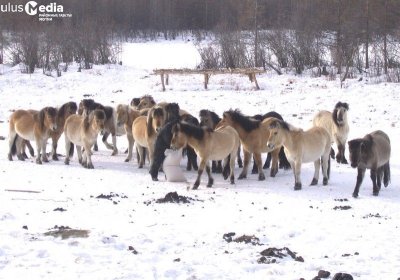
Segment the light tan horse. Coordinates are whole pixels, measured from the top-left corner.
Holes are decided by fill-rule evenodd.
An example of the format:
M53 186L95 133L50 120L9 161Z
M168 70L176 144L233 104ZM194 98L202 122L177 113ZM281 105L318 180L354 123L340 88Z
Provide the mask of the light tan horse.
M294 190L300 190L302 186L301 179L301 167L302 163L313 162L315 167L314 176L311 185L315 185L318 183L320 166L322 160L323 185L327 185L330 171L329 163L330 159L331 139L329 134L324 128L318 127L313 127L306 131L294 127L281 120L274 118L269 118L265 120L270 130L270 135L268 139L268 148L272 150L279 146L284 146L285 152L294 172L295 181Z
M349 126L347 117L347 113L349 109L349 105L346 103L338 102L335 107L332 113L328 111L321 111L317 113L313 120L313 125L325 128L331 136L331 141L336 143L338 150L336 157L337 162L346 164L348 163L345 157L345 149L348 136L349 132ZM332 152L334 157L334 151Z
M139 103L137 105L137 109L139 110L147 108L151 108L156 105L156 103L154 99L151 95L145 95L141 97L140 96Z
M199 127L182 122L180 122L171 129L173 134L171 142L171 149L179 149L188 145L193 148L200 159L200 163L197 178L193 186L193 189L197 189L200 184L200 179L205 167L208 177L207 187L212 187L214 180L212 177L209 162L211 160L224 160L227 165L227 158L230 154L230 175L229 175L231 184L234 184L234 169L237 151L240 144L239 136L235 129L229 126L222 127L215 130L214 131L205 127Z
M49 162L46 153L46 148L47 140L50 136L50 131L57 131L57 117L56 119L57 110L52 107L46 107L35 114L25 110L18 110L12 113L10 117L9 130L9 150L8 159L12 161L12 155L17 154L19 160L24 160L22 153L23 141L26 140L30 141L35 140L37 151L36 164L42 164L42 162Z
M231 110L223 112L223 118L217 126L217 128L224 126L231 126L237 131L243 148L244 158L244 162L242 171L238 178L239 180L247 177L248 168L252 153L254 155L254 159L257 165L259 177L257 178L260 180L265 180L265 176L262 167L261 153L266 153L271 151L267 148L267 143L270 132L269 126L266 122L266 119L262 121L259 121L243 115L239 110ZM278 171L279 154L281 146L277 145L275 149L271 152L272 158L272 164L270 173L270 177L274 177Z
M154 145L157 134L161 129L164 125L166 120L166 114L164 109L158 106L154 106L149 110L147 117L143 116L139 116L133 121L132 128L132 134L139 153L139 157L140 159L139 164L139 168L142 168L144 164L144 157L143 148L147 148L149 153L150 165L153 160L154 149Z
M134 120L140 116L141 116L141 112L132 108L131 106L127 105L119 104L116 109L116 112L117 126L119 126L123 125L127 136L128 142L128 155L126 159L125 158L125 162L129 162L132 158L132 152L134 144L134 140L132 132L132 127Z
M76 114L77 110L77 104L74 102L68 102L64 104L59 108L57 108L57 117L56 115L57 123L57 128L55 131L51 130L50 132L50 136L52 140L52 150L51 154L53 160L58 160L57 149L58 141L62 134L64 130L65 121L71 114ZM26 157L24 152L25 150L25 146L27 146L29 150L31 155L33 155L33 149L28 140L24 140L21 151L25 158ZM36 110L26 110L30 113L34 115L40 112Z
M93 169L94 167L92 163L91 156L91 148L96 141L99 132L103 130L105 126L106 117L104 111L99 109L95 109L95 110L89 113L89 115L84 114L82 115L72 115L66 119L64 128L65 140L66 158L64 163L68 165L71 157L73 153L73 145L75 143L79 161L85 168ZM82 157L82 147L84 148L84 152Z

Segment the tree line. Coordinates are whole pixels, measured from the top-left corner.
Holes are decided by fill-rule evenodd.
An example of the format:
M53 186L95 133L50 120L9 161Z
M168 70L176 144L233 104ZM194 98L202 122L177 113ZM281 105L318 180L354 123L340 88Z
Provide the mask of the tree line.
M208 45L198 44L200 53L203 58L203 67L263 67L275 69L278 73L290 68L301 74L306 69L317 68L320 73L326 73L330 66L334 66L336 72L346 78L356 71L363 73L390 74L400 67L399 47L400 35L400 1L395 0L201 0L59 0L55 2L64 6L64 12L72 14L72 18L54 20L53 22L40 22L35 18L22 13L2 13L0 19L0 63L4 47L11 49L13 63L23 62L27 72L31 72L37 67L60 70L59 65L66 65L73 61L81 63L83 68L89 68L96 63L100 64L118 62L119 42L136 38L154 39L161 36L167 39L174 39L182 33L192 32L200 40L207 34L213 34L214 42ZM56 1L52 0L43 1L37 0L38 4L48 4ZM8 2L0 0L1 4Z

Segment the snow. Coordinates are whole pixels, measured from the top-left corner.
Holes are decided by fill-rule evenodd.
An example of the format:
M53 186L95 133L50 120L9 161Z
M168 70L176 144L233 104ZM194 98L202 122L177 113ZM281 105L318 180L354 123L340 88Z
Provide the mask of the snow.
M396 84L370 84L366 81L348 80L342 88L337 80L269 73L258 76L259 91L243 76L220 75L211 77L208 90L204 90L201 76L171 76L166 92L161 91L159 76L152 75L152 69L159 68L197 67L199 57L191 41L176 40L140 43L127 43L123 46L122 65L99 66L78 73L75 65L59 78L44 76L39 69L32 75L20 74L18 67L3 66L0 78L0 136L8 136L8 117L14 109L39 109L45 106L59 106L68 101L78 102L87 96L107 105L127 104L134 97L150 94L158 101L178 102L182 108L197 116L200 109L214 110L219 114L231 108L239 108L246 114L265 113L272 110L279 112L291 124L304 128L311 126L313 116L320 110L332 110L337 101L349 102L350 140L377 129L385 131L392 140L391 184L376 197L372 196L372 184L367 173L357 199L352 198L357 172L349 166L332 162L332 173L328 186L308 186L313 174L313 164L304 164L302 168L303 190L294 192L292 171L281 171L272 179L266 169L266 181L259 182L254 174L232 186L216 173L214 188L206 188L206 173L198 190L188 190L187 183L167 183L162 172L157 183L152 181L147 166L139 170L136 162L124 163L127 138L119 136L117 142L120 153L113 157L99 140L99 151L92 156L95 170L86 170L79 165L75 156L68 167L61 161L36 165L33 160L8 162L8 139L0 142L0 251L0 279L49 279L301 279L312 279L322 269L335 273L348 272L356 279L397 279L400 275L399 229L400 223L400 163L398 141L400 135L398 106L400 85ZM270 264L259 264L260 252L269 247L288 248L304 258L304 262L297 262L288 256ZM45 235L57 225L88 231L88 237L73 236L66 239ZM175 190L180 195L195 199L190 204L158 203L154 201ZM262 246L224 241L223 234L235 232L234 238L244 235L257 236ZM185 171L185 175L191 185L198 174ZM58 153L65 154L63 136L59 143ZM110 200L97 198L101 194L114 195ZM350 210L333 210L338 206L350 206ZM37 192L17 192L8 190L28 190ZM235 172L236 178L241 170L237 167ZM54 211L57 207L67 211Z

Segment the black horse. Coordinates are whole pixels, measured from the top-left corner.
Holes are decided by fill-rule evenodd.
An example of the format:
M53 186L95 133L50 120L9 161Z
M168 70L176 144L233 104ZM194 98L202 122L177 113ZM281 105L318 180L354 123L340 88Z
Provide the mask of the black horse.
M180 121L184 121L193 125L199 126L199 122L194 116L188 115L179 116L179 105L176 103L168 103L165 108L167 115L167 122L159 132L156 139L153 160L149 172L151 176L153 181L158 181L158 173L162 165L165 158L165 150L170 148L172 136L172 129L174 125ZM195 152L191 147L187 147L184 151L187 155L188 159L187 164L187 170L189 171L193 169L198 170L197 160L197 156Z

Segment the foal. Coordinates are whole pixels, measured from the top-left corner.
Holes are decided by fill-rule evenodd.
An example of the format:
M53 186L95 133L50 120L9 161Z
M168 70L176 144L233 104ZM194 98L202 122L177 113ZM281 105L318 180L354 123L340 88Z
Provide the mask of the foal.
M47 140L50 136L51 131L57 131L57 110L52 107L46 107L35 114L25 110L18 110L12 113L10 117L9 130L9 148L8 159L12 161L12 156L17 152L18 159L23 160L22 152L22 148L24 140L30 141L33 140L36 142L37 153L36 162L38 164L42 164L42 162L48 162L46 151Z

